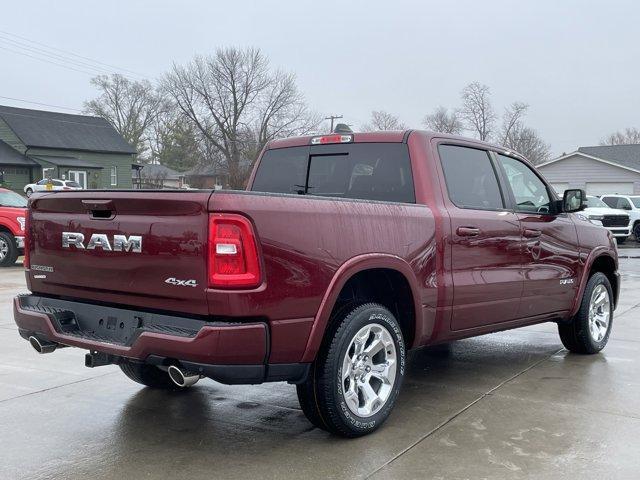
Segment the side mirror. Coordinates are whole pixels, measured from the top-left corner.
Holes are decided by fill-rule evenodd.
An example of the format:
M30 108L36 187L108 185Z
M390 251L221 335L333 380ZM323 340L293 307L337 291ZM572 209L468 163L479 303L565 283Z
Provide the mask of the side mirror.
M586 194L584 190L580 189L569 189L564 191L562 203L562 211L568 213L581 211L585 208Z

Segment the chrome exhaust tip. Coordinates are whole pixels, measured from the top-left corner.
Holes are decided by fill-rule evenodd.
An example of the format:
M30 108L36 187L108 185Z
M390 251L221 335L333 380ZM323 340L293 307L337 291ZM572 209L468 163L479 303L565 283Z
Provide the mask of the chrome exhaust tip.
M172 365L168 367L168 374L173 383L178 386L182 388L186 388L192 386L199 381L201 377L199 374L195 374L192 372L188 372L183 370L177 366Z
M34 336L30 336L28 340L31 346L40 354L52 353L58 346L58 344L52 342L44 341L46 340L41 340Z

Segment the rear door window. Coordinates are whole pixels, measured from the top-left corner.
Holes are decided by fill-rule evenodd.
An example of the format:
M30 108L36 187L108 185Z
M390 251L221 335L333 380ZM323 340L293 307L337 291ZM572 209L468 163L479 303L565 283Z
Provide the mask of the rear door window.
M291 193L305 195L409 203L415 203L415 195L409 155L407 145L398 143L359 143L344 145L334 145L318 147L298 147L268 150L262 158L251 190L275 193Z
M438 150L444 172L449 198L457 206L463 208L490 210L504 209L504 203L498 182L496 174L487 151L467 147L452 145L440 145Z

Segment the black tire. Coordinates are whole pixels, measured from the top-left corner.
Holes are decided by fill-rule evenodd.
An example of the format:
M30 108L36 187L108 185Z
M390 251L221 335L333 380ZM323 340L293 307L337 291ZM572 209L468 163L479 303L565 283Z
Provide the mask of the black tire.
M32 193L33 195L33 190L30 188L28 188L25 193L26 193L27 198L31 197Z
M636 222L633 227L633 233L635 237L636 241L640 242L640 221L638 222Z
M9 267L14 266L19 255L18 248L14 237L10 233L4 232L0 232L0 267Z
M305 383L297 386L298 397L304 413L313 424L334 434L349 437L356 437L368 434L380 427L388 417L394 406L402 384L405 371L406 349L400 326L391 312L383 306L375 303L368 303L356 307L337 318L327 332L327 336L312 367L309 377ZM382 405L372 409L374 413L368 416L359 416L348 406L343 393L345 386L342 376L343 361L356 334L368 325L378 325L378 331L385 330L389 335L395 348L395 379L390 388L388 396ZM369 337L363 344L368 346L374 337ZM388 359L386 349L380 352ZM379 383L377 394L381 392Z
M119 366L123 373L130 379L138 383L153 388L169 390L182 390L182 388L177 386L170 378L168 373L153 365L142 363L127 361L126 362L119 364Z
M616 240L617 244L624 244L626 241L628 237L616 237Z
M562 342L566 349L574 353L585 354L594 354L600 352L606 345L608 341L613 323L613 292L608 278L602 272L596 272L590 278L585 288L580 307L576 315L568 322L562 322L558 324L559 334ZM593 292L599 285L603 285L608 293L609 297L609 320L606 332L602 339L598 340L594 338L590 330L589 317L590 303Z

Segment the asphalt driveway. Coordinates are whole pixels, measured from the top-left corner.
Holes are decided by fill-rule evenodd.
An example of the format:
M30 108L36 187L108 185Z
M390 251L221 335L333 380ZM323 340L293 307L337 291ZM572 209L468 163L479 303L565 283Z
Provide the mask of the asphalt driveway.
M11 297L25 291L24 274L18 266L0 272L0 479L80 479L165 478L169 479L254 478L485 478L527 478L636 479L640 468L640 249L622 249L623 288L611 339L603 353L593 356L576 356L563 349L553 324L541 325L476 338L412 352L405 387L387 424L374 435L354 440L338 439L310 426L300 410L293 386L282 383L253 386L225 386L206 379L188 391L173 393L153 391L131 382L115 366L88 369L83 366L84 351L68 348L40 357L18 335L12 319Z

